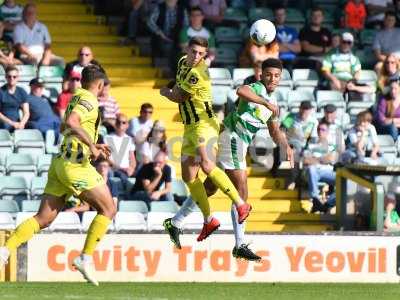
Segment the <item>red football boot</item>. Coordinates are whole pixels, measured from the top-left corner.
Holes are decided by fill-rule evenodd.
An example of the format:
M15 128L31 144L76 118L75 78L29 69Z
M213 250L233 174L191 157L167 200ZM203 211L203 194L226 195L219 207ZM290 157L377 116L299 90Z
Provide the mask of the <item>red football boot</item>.
M244 222L249 215L250 211L252 210L252 206L250 204L246 203L245 203L237 207L238 217L238 223L241 224Z
M209 236L216 230L219 228L220 224L220 223L217 219L213 217L210 222L203 225L203 228L200 234L197 239L197 241L201 241L205 239Z

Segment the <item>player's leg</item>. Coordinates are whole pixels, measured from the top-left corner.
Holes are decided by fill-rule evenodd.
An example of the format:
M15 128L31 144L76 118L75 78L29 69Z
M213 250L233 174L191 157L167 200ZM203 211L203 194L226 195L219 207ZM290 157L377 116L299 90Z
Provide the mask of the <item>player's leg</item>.
M86 202L92 207L96 209L98 213L93 220L88 230L84 246L82 252L82 254L73 261L73 265L79 270L86 279L96 285L99 283L94 279L92 267L92 256L97 245L106 233L108 227L116 213L116 208L110 192L106 184L103 183L83 192L79 196L80 199Z
M34 234L38 233L42 229L48 227L53 221L56 217L58 213L64 206L64 196L60 197L55 196L47 194L44 194L41 202L39 210L36 215L26 220L19 225L6 242L4 247L0 247L0 268L7 263L10 252L14 251L22 244L26 242L32 238Z

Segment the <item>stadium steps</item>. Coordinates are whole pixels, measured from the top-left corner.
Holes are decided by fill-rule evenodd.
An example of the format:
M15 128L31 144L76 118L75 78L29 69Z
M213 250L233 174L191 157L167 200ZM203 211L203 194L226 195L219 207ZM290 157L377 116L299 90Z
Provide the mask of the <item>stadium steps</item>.
M276 224L269 222L248 222L246 225L246 232L291 232L301 233L302 232L317 232L333 230L334 229L333 225L329 224L306 224L302 223L296 224Z
M85 34L67 35L57 33L59 34L56 34L52 35L52 40L55 45L59 43L74 43L87 44L96 43L113 44L117 44L120 40L120 38L116 36L110 34L98 35L91 35L89 36ZM66 61L69 61L68 58L72 58L68 56L65 57ZM73 56L72 59L76 59L76 56Z

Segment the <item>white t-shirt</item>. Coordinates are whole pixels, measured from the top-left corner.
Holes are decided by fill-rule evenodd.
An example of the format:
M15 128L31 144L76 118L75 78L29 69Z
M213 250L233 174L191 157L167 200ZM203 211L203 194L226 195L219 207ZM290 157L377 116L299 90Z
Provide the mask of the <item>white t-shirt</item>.
M45 44L51 44L51 38L47 28L43 23L37 21L31 30L23 21L17 24L14 30L13 36L14 44L22 44L26 46L30 51L34 55L39 55L44 52L44 48Z
M105 136L105 143L110 146L111 150L111 157L113 161L118 168L129 168L129 152L135 151L135 145L132 140L132 138L126 134L119 136L113 133Z
M129 127L128 131L130 135L135 136L136 136L139 131L143 131L149 133L151 130L153 126L153 121L150 119L143 123L142 124L139 120L139 117L134 117L136 118L131 119L129 123Z
M365 4L366 6L370 4L371 5L385 7L394 2L391 0L365 0ZM384 17L384 13L382 13L372 16L368 16L367 19L368 22L377 21L383 21Z
M138 155L137 157L139 162L142 163L143 161L143 156L146 156L152 162L157 154L160 150L160 147L157 145L146 141L138 147Z
M355 145L361 135L362 135L363 142L364 146L364 151L367 150L372 150L373 146L378 143L378 138L377 133L375 127L371 124L369 124L367 129L363 133L356 128L358 127L353 127L349 132L348 137L351 144L350 148L355 148L354 144Z

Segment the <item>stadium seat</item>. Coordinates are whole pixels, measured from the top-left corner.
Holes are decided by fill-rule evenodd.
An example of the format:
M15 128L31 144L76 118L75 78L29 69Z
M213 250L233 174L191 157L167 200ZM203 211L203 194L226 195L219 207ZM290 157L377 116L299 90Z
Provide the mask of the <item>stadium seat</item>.
M21 176L25 178L29 183L36 174L36 164L34 160L30 154L24 153L10 153L6 158L6 168L8 176Z
M216 27L215 30L215 37L217 44L222 43L230 43L228 42L235 43L242 42L242 40L239 29L232 27Z
M247 21L247 16L242 9L232 8L233 7L229 7L225 10L224 14L224 18L222 18L226 21L234 21L240 23L246 23Z
M363 49L359 49L355 51L355 55L360 59L361 64L364 69L368 69L373 68L376 62L376 59L372 51L371 52L371 48L366 47Z
M287 69L283 69L280 82L279 83L279 87L284 86L286 86L292 88L293 86L293 84L291 76L288 70Z
M45 145L43 137L40 131L35 129L19 129L14 131L14 138L15 148L17 153L28 153L32 155L41 155L45 153Z
M52 82L61 83L63 80L64 73L64 69L60 66L42 66L39 68L39 72L38 76L46 82Z
M220 66L235 66L237 62L237 56L236 52L232 49L228 48L224 48L218 47L216 50L216 57L214 61L214 64Z
M16 213L20 211L19 207L16 201L12 200L0 200L0 212Z
M203 226L204 220L203 214L199 211L197 211L190 213L184 220L184 222L183 229L188 230L201 230Z
M130 200L126 201L122 200L118 202L118 210L122 212L139 212L143 214L147 214L148 212L148 208L145 202L144 201Z
M46 133L45 143L46 153L51 154L58 154L59 152L58 140L57 142L56 139L55 134L53 130L48 130Z
M0 179L0 194L2 199L5 200L10 199L18 201L19 200L29 199L30 194L28 185L25 179L26 178L21 177L5 176L1 176Z
M126 188L125 190L126 194L130 193L130 192L134 186L136 181L136 178L130 178L132 177L128 178L127 179L126 184Z
M376 74L375 71L371 70L361 70L360 72L360 76L357 82L366 84L375 85L378 79Z
M173 179L172 182L172 193L179 196L188 196L189 194L185 184L183 180L179 179Z
M346 104L342 93L338 91L328 90L318 90L316 94L316 96L317 104L319 108L324 106L328 104L332 104L336 106L337 107L346 107Z
M232 83L232 77L229 70L225 68L209 68L209 72L211 81L212 81L212 85L221 85L230 86Z
M45 154L38 157L37 162L37 172L38 176L42 176L47 175L51 163L52 157L53 156L49 154Z
M39 200L24 200L20 203L22 203L22 207L21 211L24 212L37 212L39 209L41 201Z
M12 153L13 151L13 141L11 136L8 130L4 129L0 129L0 153Z
M233 71L233 84L235 87L243 84L244 79L245 79L250 76L254 75L254 69L252 68L235 68Z
M178 210L177 204L175 202L169 201L152 201L150 204L150 211L153 212L165 212L176 213Z
M18 212L16 215L16 220L15 224L16 226L20 225L23 222L29 218L30 218L36 214L36 212Z
M35 66L31 65L16 65L19 71L19 81L28 83L30 80L36 77L37 77L37 70Z
M269 8L263 7L256 7L258 8L253 8L249 9L248 17L249 21L250 24L254 22L259 19L273 19L274 17L273 11Z
M361 41L363 46L370 46L372 45L377 31L373 29L365 29L361 31L360 36L360 41Z
M286 18L286 23L290 24L295 23L305 24L305 18L302 12L301 11L294 8L287 8L286 13L287 17Z
M220 48L229 48L233 50L235 52L236 56L239 56L244 46L245 45L241 42L232 42L228 43L219 43L218 46Z
M0 212L0 229L3 230L11 230L15 229L15 223L11 214L7 212Z
M163 223L165 219L174 217L174 213L170 212L156 212L150 211L147 217L147 221L148 231L164 231Z
M128 230L143 231L147 230L147 224L145 220L144 215L138 212L117 212L116 216L115 217L115 229L117 232L125 230Z
M232 223L231 214L230 212L213 212L213 216L219 220L220 224L219 230L230 231L234 230L233 229Z
M229 86L214 86L213 84L212 89L212 95L213 105L220 106L224 105L227 101L228 94L231 89Z
M33 177L31 183L31 188L30 193L31 191L31 199L39 199L43 193L47 182L47 177Z
M51 231L68 231L72 230L74 231L76 230L81 232L82 228L78 214L74 212L60 212L52 223L49 227L50 232Z
M308 91L300 90L302 91L294 90L290 90L288 93L287 97L288 101L288 106L289 110L300 107L300 103L303 101L310 101L315 107L316 105L314 95Z
M311 69L294 69L292 73L292 77L293 83L295 88L302 86L303 88L304 86L311 87L316 87L318 84L319 79L316 71Z
M82 230L85 232L87 232L90 226L90 225L97 214L97 212L95 211L85 211L82 216ZM113 222L111 222L108 227L108 231L112 231L114 230L114 226Z
M380 147L380 153L381 151L383 157L387 162L388 164L392 164L397 156L398 152L397 153L397 148L393 139L391 135L378 135L378 143Z

